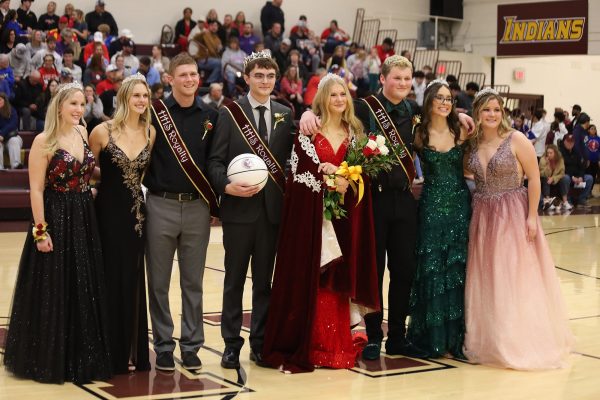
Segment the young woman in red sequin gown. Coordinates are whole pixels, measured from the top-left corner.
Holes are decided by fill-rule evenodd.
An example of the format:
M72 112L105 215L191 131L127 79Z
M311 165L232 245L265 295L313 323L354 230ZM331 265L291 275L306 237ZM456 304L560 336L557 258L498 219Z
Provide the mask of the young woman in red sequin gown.
M374 236L370 192L366 187L364 197L358 205L351 190L345 194L344 207L348 212L347 218L333 219L334 235L323 234L323 212L324 174L334 174L344 159L352 135L362 134L362 126L354 116L350 94L342 78L329 76L321 83L313 104L316 114L321 115L323 130L312 139L298 134L291 159L291 173L288 179L283 218L263 353L268 364L288 372L310 372L317 366L335 368L352 368L360 349L360 341L353 338L350 328L350 301L376 310L379 306ZM324 259L325 252L333 246L341 251L330 261ZM337 190L343 193L348 189L348 182L338 177Z

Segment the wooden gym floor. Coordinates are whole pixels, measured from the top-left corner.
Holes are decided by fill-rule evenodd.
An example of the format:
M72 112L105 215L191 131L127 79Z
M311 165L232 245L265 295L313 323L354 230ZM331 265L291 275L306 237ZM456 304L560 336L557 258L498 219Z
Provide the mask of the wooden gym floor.
M555 259L556 269L569 310L570 325L577 338L576 349L565 369L540 372L522 372L485 367L447 359L423 360L382 356L379 361L364 363L360 360L352 370L336 370L320 369L310 374L286 375L274 370L259 368L248 360L248 345L244 347L241 355L242 367L239 371L222 369L219 364L223 347L219 326L223 280L223 253L220 227L213 227L204 282L204 297L206 346L199 352L204 368L197 374L186 371L178 365L175 372L167 374L155 371L119 376L110 381L78 386L72 384L48 385L16 379L0 367L0 399L42 399L46 400L95 399L192 399L196 398L239 399L445 399L521 399L525 400L600 399L600 201L594 198L592 210L542 216L543 225ZM25 232L0 233L0 352L2 352L16 272ZM172 312L177 322L180 314L179 271L174 268L170 291ZM244 298L245 309L249 312L251 282L248 278ZM244 335L248 336L249 314L245 314Z

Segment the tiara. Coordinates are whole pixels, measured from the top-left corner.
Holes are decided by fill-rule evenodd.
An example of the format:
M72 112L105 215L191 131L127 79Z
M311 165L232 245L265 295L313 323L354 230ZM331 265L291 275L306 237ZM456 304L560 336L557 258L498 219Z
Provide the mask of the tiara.
M270 50L266 49L265 50L258 52L252 52L249 56L245 57L244 62L244 67L249 63L254 60L257 59L270 59L272 58Z
M498 96L499 94L496 90L491 87L487 87L476 93L476 94L474 97L474 101L484 95L488 94L492 94Z
M71 82L71 83L67 83L60 86L57 92L57 94L67 90L74 89L82 90L83 92L83 88L80 82Z
M339 81L342 85L346 85L343 79L338 75L333 73L329 73L319 80L318 89L319 90L323 87L326 82L330 80L334 80Z
M122 82L122 84L124 84L130 81L137 80L141 80L145 82L146 82L146 77L142 74L138 72L125 78Z
M448 82L444 79L433 79L426 87L426 89L428 89L435 84L439 84L443 85L447 87L449 86Z

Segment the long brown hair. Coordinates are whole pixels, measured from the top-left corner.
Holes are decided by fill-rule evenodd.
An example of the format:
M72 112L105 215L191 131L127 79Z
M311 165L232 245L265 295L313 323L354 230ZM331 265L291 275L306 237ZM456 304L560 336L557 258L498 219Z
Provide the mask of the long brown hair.
M0 93L0 98L4 99L4 104L2 108L0 108L0 116L5 119L9 119L11 116L12 108L7 95L5 93L1 92Z
M425 91L422 112L423 119L421 124L417 130L417 134L415 142L415 146L419 151L429 146L429 133L428 128L431 121L433 102L438 93L443 86L449 89L448 85L440 82L431 84ZM454 102L452 106L450 114L446 118L449 130L454 135L454 144L457 145L460 138L460 125Z
M553 170L555 169L557 165L560 165L563 159L562 155L557 146L553 144L547 144L546 147L544 154L548 161L549 167ZM549 158L548 160L548 153L547 155L549 149L553 150L554 154L554 159L550 160Z

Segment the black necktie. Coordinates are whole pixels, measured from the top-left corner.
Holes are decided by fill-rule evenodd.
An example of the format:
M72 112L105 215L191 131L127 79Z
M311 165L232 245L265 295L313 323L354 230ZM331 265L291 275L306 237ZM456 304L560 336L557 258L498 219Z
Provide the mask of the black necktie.
M258 132L261 138L264 142L266 144L268 144L268 133L267 126L265 118L265 115L266 107L261 105L255 108L258 109L259 113L259 117Z

